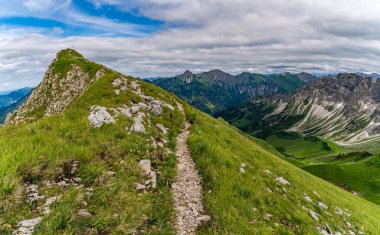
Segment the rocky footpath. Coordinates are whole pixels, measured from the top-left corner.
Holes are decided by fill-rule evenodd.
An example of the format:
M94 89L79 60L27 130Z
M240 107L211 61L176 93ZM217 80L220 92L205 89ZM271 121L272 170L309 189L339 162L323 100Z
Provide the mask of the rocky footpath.
M177 230L177 234L195 234L196 229L200 224L209 220L210 216L204 214L204 209L202 201L203 197L201 179L199 175L194 162L191 157L187 144L187 139L190 133L189 129L190 125L187 121L184 130L177 138L177 143L176 154L178 163L177 164L177 175L175 183L173 183L172 188L174 199L174 203L176 214L176 218L175 225ZM182 104L178 104L180 109L184 114Z

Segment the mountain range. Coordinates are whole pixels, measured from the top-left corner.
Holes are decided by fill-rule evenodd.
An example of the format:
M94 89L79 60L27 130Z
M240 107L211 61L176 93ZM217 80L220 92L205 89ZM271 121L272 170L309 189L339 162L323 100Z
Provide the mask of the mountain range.
M318 77L305 73L295 74L289 73L264 75L245 72L234 76L219 70L210 70L212 71L197 74L187 71L174 77L157 79L151 82L156 85L161 87L166 90L175 94L193 106L207 113L212 114L247 101L252 97L276 93L282 93L294 91L307 83L316 79Z
M380 162L380 154L379 141L380 127L379 93L380 83L378 79L351 73L343 73L335 76L326 76L312 82L295 92L287 94L275 94L263 97L256 97L244 104L226 109L217 114L233 125L250 134L265 140L283 154L287 160L305 170L376 203L380 204L380 187L378 186L380 170L378 163Z
M27 88L23 88L11 91L4 94L0 95L0 108L3 108L15 103L26 96L27 95L34 89L32 88L25 87Z
M74 50L68 49L60 52L49 67L40 85L36 87L26 102L9 116L5 127L0 128L0 233L5 234L182 234L190 233L209 234L376 234L380 229L380 207L374 204L312 175L287 162L280 153L264 141L248 136L221 119L216 119L190 106L176 96L153 85L119 73L88 60Z
M332 140L337 143L347 145L351 145L377 138L380 133L380 112L379 107L380 97L379 93L380 89L380 80L368 77L364 77L353 74L343 73L336 76L326 76L313 82L293 93L281 95L275 95L253 99L249 102L239 107L234 107L219 114L232 122L235 120L242 123L241 128L248 132L284 130L300 133L304 135L315 135ZM248 115L246 122L242 121L243 115ZM252 119L249 115L250 112L253 116L253 112L257 113ZM252 111L245 111L248 109Z
M7 115L8 113L12 112L24 103L31 93L33 89L34 88L24 88L20 89L14 90L8 92L4 92L0 97L0 123L4 123Z

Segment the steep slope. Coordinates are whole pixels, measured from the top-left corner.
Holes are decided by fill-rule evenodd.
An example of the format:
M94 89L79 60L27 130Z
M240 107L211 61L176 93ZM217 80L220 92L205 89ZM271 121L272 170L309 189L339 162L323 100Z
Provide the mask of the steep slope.
M42 117L61 113L71 101L81 95L83 91L87 89L90 85L104 75L106 69L101 66L87 60L80 54L72 50L66 50L60 52L47 71L43 80L34 90L28 100L14 113L12 115L7 122L16 124L28 120L35 120Z
M244 73L234 76L219 70L212 70L212 71L196 74L187 71L182 74L172 78L163 78L152 81L152 83L165 89L175 94L195 107L210 114L241 103L246 101L250 98L255 96L267 94L280 93L293 91L307 83L315 77L309 74L304 73L298 74L292 74L288 73L277 75L279 74L265 75L248 73Z
M173 192L181 171L188 171L189 156L196 163L189 168L191 172L199 171L199 175L195 181L196 203L192 197L186 198L185 220L195 223L210 220L198 229L199 234L266 234L270 233L301 234L317 234L321 231L375 234L380 230L380 211L379 207L312 176L282 160L277 152L261 141L247 137L221 120L217 120L196 110L172 95L154 86L86 61L73 50L64 50L50 67L54 72L61 59L66 62L60 73L51 75L63 78L73 70L78 71L73 64L82 63L94 75L103 70L103 75L77 91L73 91L76 95L60 112L54 115L29 102L25 118L16 125L7 125L0 130L0 233L39 234L174 234L180 230L176 226L177 217L184 208L176 207ZM205 214L199 209L186 212L190 208L199 208L199 194L203 195ZM178 166L175 152L185 158L185 165L180 158ZM185 122L192 125L188 129L183 129ZM36 92L32 100L47 100L37 97ZM56 97L67 97L63 94L55 93ZM76 83L75 77L67 83ZM189 151L182 151L185 144ZM185 110L185 116L181 111L182 105ZM193 223L189 231L194 231ZM55 104L57 99L51 98Z
M184 118L176 105L176 98L153 86L115 72L85 60L72 50L66 50L59 53L57 58L49 68L48 75L21 109L27 118L21 119L20 110L15 116L17 121L26 120L16 125L8 125L0 129L0 143L2 147L0 151L0 234L10 234L16 230L21 234L28 234L33 231L37 234L98 234L117 233L121 234L142 233L169 234L175 231L172 221L174 214L170 184L174 183L176 160L174 152L176 137L183 127ZM48 84L46 89L58 85L49 82L51 77L65 79L65 83L55 80L63 87L75 87L69 83L78 84L77 79L89 78L91 85L77 86L69 103L64 102L65 107L49 104L64 104L56 97L67 98L65 90L55 93L54 97L45 96L41 90ZM79 72L78 64L92 72L82 77L70 76ZM63 108L63 112L52 116L55 107ZM103 76L93 80L91 75L99 74L102 70ZM45 102L42 107L37 101ZM37 117L46 115L43 119Z
M268 145L259 140L248 137L231 127L224 121L220 119L216 120L194 109L188 108L187 115L193 123L189 140L189 147L202 177L205 190L205 210L212 215L212 221L207 225L201 227L200 234L364 234L378 234L380 227L379 206L373 204L309 174L302 170L281 159L279 154Z

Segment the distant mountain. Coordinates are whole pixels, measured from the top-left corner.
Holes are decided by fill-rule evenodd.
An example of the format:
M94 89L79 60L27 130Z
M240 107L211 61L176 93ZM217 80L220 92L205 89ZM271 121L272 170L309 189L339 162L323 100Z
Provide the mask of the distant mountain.
M12 113L13 111L17 109L27 100L30 95L32 91L31 89L27 94L16 102L11 104L11 105L4 107L0 109L0 123L4 123L6 119L8 113Z
M356 74L362 77L369 77L374 79L378 79L380 78L380 74L374 73L369 74L358 72Z
M220 70L211 70L211 71L198 74L194 74L190 71L186 71L182 74L169 78L163 78L151 82L162 88L175 94L195 107L201 110L211 114L229 107L245 102L252 97L269 94L291 92L303 86L307 83L317 78L313 75L305 73L295 74L289 73L265 75L245 72L235 76L224 72Z
M268 130L272 131L287 130L300 133L306 135L314 135L329 139L342 144L353 144L380 136L380 80L361 76L354 74L343 73L336 76L327 76L313 82L293 94L274 95L266 97L255 98L246 104L223 111L219 115L244 130L258 136L264 137L268 134Z
M33 90L33 88L25 87L27 88L18 89L2 95L0 95L0 109L8 106L18 102L19 100L23 98L29 93Z

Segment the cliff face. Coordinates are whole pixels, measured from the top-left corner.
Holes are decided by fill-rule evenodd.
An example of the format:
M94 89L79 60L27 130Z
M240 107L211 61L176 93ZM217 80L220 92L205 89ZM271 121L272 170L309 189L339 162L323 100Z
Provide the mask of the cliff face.
M7 124L11 123L15 124L29 120L33 120L43 117L61 113L71 102L73 100L78 97L95 81L105 74L106 69L101 66L95 64L88 61L81 55L78 52L68 49L58 53L56 58L49 67L41 83L36 88L25 103L17 110L8 116L5 123ZM67 63L71 63L71 66L69 70L63 69Z

